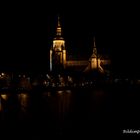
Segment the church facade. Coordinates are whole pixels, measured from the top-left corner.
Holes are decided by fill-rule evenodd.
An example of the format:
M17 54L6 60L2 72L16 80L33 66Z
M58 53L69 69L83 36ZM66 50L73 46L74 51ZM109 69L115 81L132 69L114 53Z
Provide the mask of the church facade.
M71 60L67 59L68 55L69 55L66 49L65 45L65 41L63 37L62 36L62 30L60 22L60 18L58 16L58 22L56 30L56 36L54 37L52 45L50 49L50 71L58 71L70 69L73 70L75 69L81 71L85 73L91 71L97 70L102 73L104 73L107 71L104 68L105 65L109 65L110 64L110 60L109 59L105 59L102 57L101 56L103 55L99 55L97 49L95 41L95 36L94 39L93 52L90 52L93 54L88 58L90 59L84 60Z

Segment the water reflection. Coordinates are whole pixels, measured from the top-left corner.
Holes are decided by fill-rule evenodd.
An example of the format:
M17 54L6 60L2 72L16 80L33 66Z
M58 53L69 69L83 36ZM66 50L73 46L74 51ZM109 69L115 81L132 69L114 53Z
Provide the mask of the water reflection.
M8 94L1 94L1 98L5 100L9 99L8 98Z
M17 95L18 97L18 99L20 103L20 109L24 112L26 112L28 108L29 104L29 93L21 93Z
M4 122L9 122L10 119L13 123L11 127L17 123L17 130L20 129L24 131L24 125L29 132L32 131L33 135L41 130L41 134L44 134L47 138L46 134L57 134L59 135L63 133L70 135L72 133L78 133L77 131L79 130L79 135L84 134L86 130L89 132L100 132L102 128L103 132L110 121L112 125L110 128L114 126L116 127L118 123L115 123L118 118L117 116L121 117L122 120L119 125L125 126L130 118L139 117L137 112L139 105L139 97L136 91L132 90L132 93L126 94L126 90L124 90L124 94L120 94L119 90L104 89L100 89L96 88L91 90L87 89L65 90L59 90L45 91L41 92L37 91L32 92L15 94L16 93L0 93L0 115L1 121L0 123ZM130 101L133 101L132 108L130 108ZM11 123L7 123L6 127L9 128L10 124ZM126 106L129 106L128 110ZM134 114L136 115L131 115L130 113ZM92 129L95 128L95 130Z
M28 117L34 118L41 119L45 122L47 119L57 123L59 122L58 126L59 125L61 125L66 119L71 117L76 118L77 115L77 119L82 117L85 116L85 113L90 112L90 114L94 114L96 110L99 110L99 106L100 106L100 108L104 98L104 93L102 90L94 91L79 90L74 91L68 90L59 90L57 91L51 91L53 92L48 91L41 93L36 92L34 93L30 93L10 94L4 93L6 94L1 94L0 103L0 110L3 114L6 110L6 112L10 113L10 115L8 115L9 118L14 111L14 116L20 120L21 119L30 118ZM75 113L75 116L72 115Z
M0 94L0 112L3 111L5 102L8 100L8 94L7 93L4 93Z
M72 92L69 90L64 90L62 91L56 91L56 92L52 94L49 92L44 92L42 96L43 101L42 104L42 105L44 109L44 111L47 111L48 107L50 111L49 113L53 116L51 117L55 117L55 119L62 120L63 120L63 118L69 111L71 107L70 104L71 106L71 100Z

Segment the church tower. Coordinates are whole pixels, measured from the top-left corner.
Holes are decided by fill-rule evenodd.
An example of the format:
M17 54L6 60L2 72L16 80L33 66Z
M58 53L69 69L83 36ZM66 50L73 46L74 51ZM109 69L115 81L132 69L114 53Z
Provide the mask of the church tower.
M66 67L66 55L65 42L64 38L62 36L62 31L60 23L60 18L58 15L58 21L56 30L56 34L53 40L53 43L50 49L50 71L56 70L54 71L60 71Z
M101 64L101 61L98 55L96 46L95 41L95 36L94 38L94 42L93 49L93 53L90 59L90 68L91 70L95 70L95 69L101 72L102 73L104 73L104 71L100 64Z
M91 61L90 59L91 63L90 61L91 65L91 69L98 69L98 57L97 50L95 42L95 36L94 38L94 42L93 49L93 53L91 57Z

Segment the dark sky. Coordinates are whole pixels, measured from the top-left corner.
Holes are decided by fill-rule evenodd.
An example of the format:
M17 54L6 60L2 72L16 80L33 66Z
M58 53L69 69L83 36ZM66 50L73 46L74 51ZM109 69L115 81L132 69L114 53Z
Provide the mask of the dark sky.
M139 40L139 28L138 9L130 4L129 5L125 4L113 3L98 3L93 1L93 3L82 3L82 2L78 4L65 2L65 3L59 2L61 3L31 3L7 4L3 5L3 8L1 14L1 32L0 30L1 38L1 53L0 58L1 64L1 68L8 68L15 69L19 68L32 69L46 69L48 65L48 51L55 33L57 16L59 14L61 18L63 32L66 42L68 49L82 54L89 55L89 53L92 49L93 37L95 34L97 48L104 50L109 53L113 62L113 66L116 72L125 73L125 72L133 74L136 71L137 74L139 74L139 53L138 49L140 45Z

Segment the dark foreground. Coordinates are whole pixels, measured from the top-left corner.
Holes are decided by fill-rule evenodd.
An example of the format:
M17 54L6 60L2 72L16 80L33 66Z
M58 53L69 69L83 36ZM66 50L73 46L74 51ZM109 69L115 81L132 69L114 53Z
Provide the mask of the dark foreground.
M131 87L132 86L113 86L115 87L110 86L110 87L97 87L90 89L82 89L58 91L38 93L39 92L29 93L22 93L18 95L9 93L1 93L0 106L0 136L2 140L10 137L12 140L13 138L20 139L24 138L29 139L51 139L55 137L61 137L65 139L72 138L82 138L84 135L86 139L91 138L98 137L115 136L136 135L140 135L140 134L123 134L123 130L132 129L139 130L140 128L139 118L140 118L139 112L140 108L140 88L135 86Z

